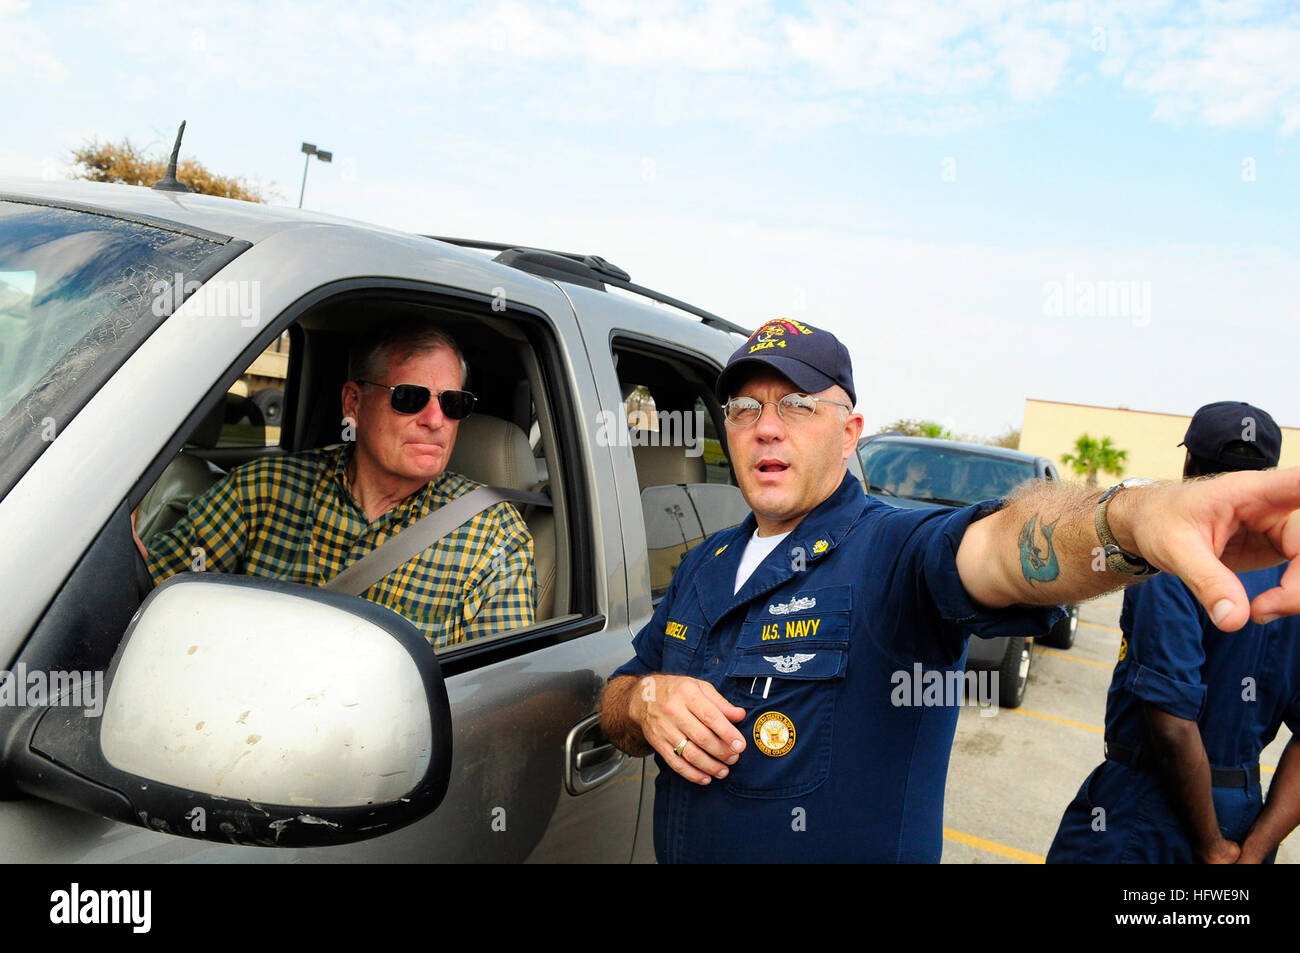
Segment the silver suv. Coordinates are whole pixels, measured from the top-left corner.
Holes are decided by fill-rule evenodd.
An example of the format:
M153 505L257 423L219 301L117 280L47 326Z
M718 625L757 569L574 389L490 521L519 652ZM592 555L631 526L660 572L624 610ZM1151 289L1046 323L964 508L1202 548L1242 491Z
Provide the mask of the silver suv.
M687 549L746 514L721 442L722 417L711 386L744 329L631 283L628 275L600 258L433 239L301 212L125 185L0 182L0 531L4 607L0 643L0 859L8 861L339 860L610 861L650 859L654 761L626 758L600 736L597 700ZM276 580L204 572L200 552L192 569L153 589L132 540L131 513L156 532L230 468L257 457L338 444L348 345L375 322L394 317L425 319L452 333L466 354L479 407L462 425L449 469L486 484L545 494L551 504L520 507L535 540L537 622L435 652L408 621L363 599Z

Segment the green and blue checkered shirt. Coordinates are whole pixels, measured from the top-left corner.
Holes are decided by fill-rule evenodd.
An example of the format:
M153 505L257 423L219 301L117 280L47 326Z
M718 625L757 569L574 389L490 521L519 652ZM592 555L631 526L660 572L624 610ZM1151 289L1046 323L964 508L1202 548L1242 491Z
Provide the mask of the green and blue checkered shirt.
M171 529L146 540L149 571L155 585L175 573L193 569L245 574L321 586L401 530L480 484L453 473L445 473L371 523L352 496L345 466L350 448L343 447L259 458L242 465L189 504L187 515ZM486 509L383 578L362 595L397 612L416 624L436 650L534 622L534 571L531 533L513 506L503 501Z

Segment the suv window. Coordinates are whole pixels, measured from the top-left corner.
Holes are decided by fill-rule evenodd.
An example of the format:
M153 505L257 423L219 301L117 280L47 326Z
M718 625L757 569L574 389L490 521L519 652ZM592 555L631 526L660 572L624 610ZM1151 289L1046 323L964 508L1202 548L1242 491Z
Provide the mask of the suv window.
M734 484L731 466L724 450L713 413L714 408L707 405L702 397L697 397L695 403L696 420L701 421L702 455L706 468L706 482L713 484Z
M137 523L147 548L186 516L189 504L242 464L261 457L335 447L357 438L341 409L342 384L349 379L348 355L361 330L383 321L386 314L409 319L415 313L451 335L465 354L470 372L466 387L480 398L472 415L458 423L456 441L444 471L472 481L527 492L548 492L564 475L557 449L545 436L556 433L553 396L533 389L543 385L534 348L463 317L453 319L437 309L368 300L363 310L350 298L347 307L325 304L299 319L291 368L285 333L264 349L219 402L190 429L183 446L142 501ZM437 651L449 651L514 634L519 627L569 615L571 600L566 587L571 577L569 536L551 508L540 504L511 503L531 539L531 620L512 610L500 617L511 622L497 631L475 633L469 640L434 638ZM421 591L441 591L437 573L405 580L399 598L390 573L375 599L406 614L421 629L472 632L470 623L452 623L455 613L497 611L496 605L471 608L471 601L489 582L467 586L442 616L428 605L411 605ZM329 581L299 568L298 555L309 562L322 559L320 534L312 535L309 553L306 540L293 541L281 578L317 585ZM505 549L477 539L474 517L448 534L446 546L461 546L466 532L494 559L492 571L514 572L519 562ZM285 427L264 425L257 395L267 393L266 377L273 383L302 389L279 400ZM355 521L360 540L366 524L355 503L330 495L339 505L329 509L337 519L339 507ZM250 384L263 386L251 398L242 393ZM531 446L526 428L533 427L537 446ZM407 563L395 574L418 572ZM357 323L355 315L364 312L366 324ZM274 363L267 356L285 355Z
M613 349L623 402L628 441L636 467L647 539L652 598L661 598L683 556L708 536L741 523L749 511L737 485L720 437L721 409L711 391L715 372L680 354L642 341L616 341Z
M1035 463L966 450L957 445L943 446L887 440L869 442L858 451L870 492L886 498L893 497L961 505L1004 496L1021 483L1036 478Z

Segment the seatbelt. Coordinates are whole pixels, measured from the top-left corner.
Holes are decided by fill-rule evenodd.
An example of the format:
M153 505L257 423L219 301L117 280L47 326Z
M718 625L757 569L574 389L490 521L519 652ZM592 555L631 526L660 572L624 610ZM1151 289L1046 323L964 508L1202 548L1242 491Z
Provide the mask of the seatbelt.
M473 517L499 502L507 501L551 507L553 502L544 494L483 485L445 504L435 511L403 529L331 579L323 588L349 595L360 595L399 566L433 545Z

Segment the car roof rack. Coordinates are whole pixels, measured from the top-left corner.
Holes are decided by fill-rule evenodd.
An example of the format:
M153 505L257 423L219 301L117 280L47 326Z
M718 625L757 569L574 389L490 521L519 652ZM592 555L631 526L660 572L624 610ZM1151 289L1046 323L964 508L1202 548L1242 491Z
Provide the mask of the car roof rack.
M611 286L654 300L699 317L705 325L736 333L748 337L752 332L722 317L667 295L633 283L626 271L596 255L588 255L471 239L431 235L422 235L427 238L458 246L499 252L493 260L539 276L572 283L602 291Z

